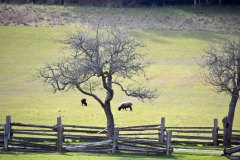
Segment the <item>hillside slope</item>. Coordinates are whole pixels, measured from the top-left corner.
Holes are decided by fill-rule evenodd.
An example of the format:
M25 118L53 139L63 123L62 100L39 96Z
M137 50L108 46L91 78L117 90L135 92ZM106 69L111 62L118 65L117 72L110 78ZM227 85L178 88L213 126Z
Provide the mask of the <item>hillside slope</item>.
M145 8L113 8L91 7L69 6L31 5L12 5L0 4L0 25L10 25L45 26L84 26L86 27L94 25L99 22L100 19L103 18L103 24L107 26L119 26L134 29L157 29L199 31L199 30L210 31L226 31L231 32L240 30L240 6L216 7L192 7L188 6L176 7L167 7Z

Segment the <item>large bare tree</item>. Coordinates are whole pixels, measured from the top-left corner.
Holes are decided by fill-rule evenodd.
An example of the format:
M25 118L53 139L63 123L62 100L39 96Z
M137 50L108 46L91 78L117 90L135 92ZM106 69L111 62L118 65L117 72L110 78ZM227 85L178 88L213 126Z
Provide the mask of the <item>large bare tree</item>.
M143 84L142 80L146 78L144 69L152 63L144 57L145 56L139 53L140 48L145 47L142 43L129 36L129 34L119 29L107 29L103 30L98 28L88 32L84 31L85 32L80 31L72 35L67 39L62 42L70 46L71 53L68 57L64 58L58 63L47 65L39 71L38 76L40 78L46 83L52 86L54 92L66 90L70 88L74 88L86 95L93 97L101 106L105 113L107 121L107 134L108 138L112 137L114 132L114 120L111 108L111 102L114 96L114 84L128 96L139 98L141 100L145 100L155 98L158 96L156 89L151 89ZM127 80L134 82L132 83L123 83ZM102 93L97 95L100 89ZM141 82L137 83L140 79L141 79ZM105 94L105 97L101 96ZM143 78L138 78L139 76Z
M231 102L230 100L228 115L223 119L224 135L224 145L231 145L232 130L234 118L235 109L239 98L240 84L240 37L237 39L231 38L227 38L223 41L219 43L211 44L204 52L202 67L206 68L209 72L204 76L206 82L215 87L217 92L225 92L231 96Z

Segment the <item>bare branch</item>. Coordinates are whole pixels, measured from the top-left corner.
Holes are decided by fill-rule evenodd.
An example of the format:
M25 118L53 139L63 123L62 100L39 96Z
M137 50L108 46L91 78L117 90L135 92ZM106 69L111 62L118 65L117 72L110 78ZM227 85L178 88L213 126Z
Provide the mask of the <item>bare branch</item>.
M224 92L229 94L233 94L236 91L240 91L240 39L236 40L227 38L224 42L215 44L211 44L208 48L204 50L204 55L202 58L202 62L201 66L206 69L209 71L204 76L204 80L215 88L217 92Z
M145 68L152 64L150 60L146 59L144 55L140 54L140 48L144 47L143 43L131 38L128 33L116 28L114 29L100 30L100 22L95 32L79 32L69 37L68 39L62 42L70 46L73 51L69 57L63 59L56 64L48 65L39 71L39 76L45 83L50 84L55 92L69 89L76 88L81 92L94 98L103 106L104 103L108 103L113 99L114 93L112 86L113 82L112 77L118 77L128 79L137 78L135 77L141 76L145 77ZM142 100L156 98L157 96L157 90L150 90L146 87L138 86L128 86L126 90L120 83L114 82L118 84L126 94L126 95L138 98ZM94 92L101 87L106 91L105 101L101 100Z
M82 88L85 90L90 91L88 92L92 93L97 90L99 89L100 83L99 81L91 79L89 79L89 80L84 83L83 82Z
M92 97L99 102L102 107L104 107L104 104L99 97L92 93L86 91L81 88L80 85L76 85L76 87L80 92L84 94Z
M139 99L143 101L146 99L150 100L151 99L157 98L159 96L158 91L157 89L152 90L145 88L147 87L137 86L129 86L125 88L124 89L123 85L118 82L113 82L113 84L115 84L119 86L124 93L128 96L134 97Z

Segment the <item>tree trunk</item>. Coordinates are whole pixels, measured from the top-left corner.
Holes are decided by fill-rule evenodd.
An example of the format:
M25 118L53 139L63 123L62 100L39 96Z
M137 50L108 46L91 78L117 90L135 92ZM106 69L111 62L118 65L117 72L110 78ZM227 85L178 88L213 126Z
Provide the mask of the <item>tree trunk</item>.
M224 152L224 155L231 155L232 154L240 151L240 145L230 148L225 148L223 152Z
M222 0L220 0L218 1L220 6L222 5Z
M104 109L107 120L107 137L109 140L112 136L113 138L114 132L114 120L113 115L111 110L111 106L110 102L106 102L104 106Z
M229 146L231 145L232 129L233 125L234 117L235 110L239 96L239 94L240 93L236 92L232 94L231 103L230 101L229 107L228 116L223 119L223 126L224 130L223 143L225 146Z
M197 5L197 0L194 0L194 5Z

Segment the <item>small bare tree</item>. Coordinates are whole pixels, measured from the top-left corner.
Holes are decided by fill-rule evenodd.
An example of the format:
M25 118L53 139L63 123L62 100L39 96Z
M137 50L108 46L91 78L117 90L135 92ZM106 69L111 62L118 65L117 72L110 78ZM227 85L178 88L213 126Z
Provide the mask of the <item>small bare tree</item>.
M229 107L228 116L223 119L224 135L224 145L231 145L232 130L234 118L235 109L239 98L240 84L240 38L234 39L228 38L221 43L211 44L208 49L204 50L205 54L203 57L202 67L207 69L208 73L204 76L206 82L215 87L217 92L224 92L231 95L231 101Z
M119 29L114 29L100 30L99 27L93 32L78 32L62 42L69 45L72 53L68 58L63 58L60 62L51 65L47 65L39 71L38 76L41 79L46 83L51 85L54 91L54 92L59 91L66 90L70 88L74 88L86 95L93 97L100 105L104 110L107 120L107 134L108 138L112 137L114 132L114 120L111 108L111 102L114 96L114 90L113 85L118 86L126 95L138 98L142 100L155 98L158 96L156 88L153 90L143 86L133 81L135 83L126 85L123 81L129 80L136 80L136 77L144 77L146 80L144 69L150 65L151 65L150 61L146 60L143 55L139 53L139 48L144 47L142 43L130 37L129 34ZM106 94L103 98L95 93L100 89L104 93L100 95Z

